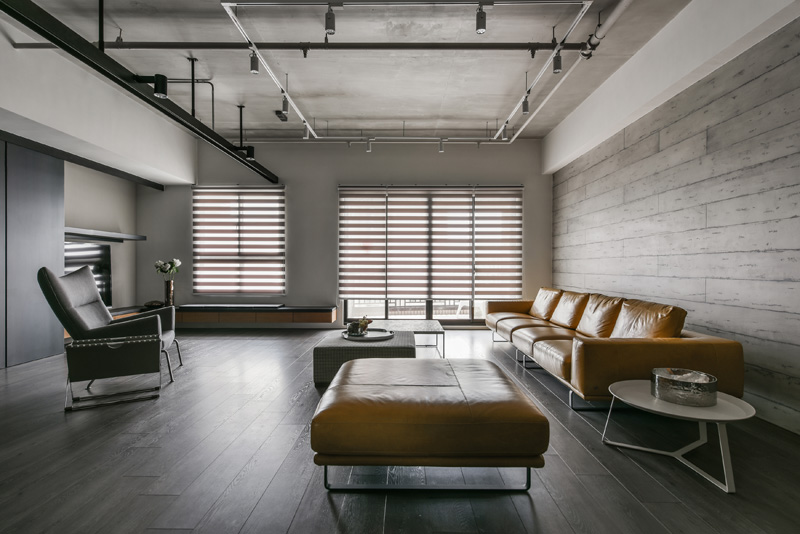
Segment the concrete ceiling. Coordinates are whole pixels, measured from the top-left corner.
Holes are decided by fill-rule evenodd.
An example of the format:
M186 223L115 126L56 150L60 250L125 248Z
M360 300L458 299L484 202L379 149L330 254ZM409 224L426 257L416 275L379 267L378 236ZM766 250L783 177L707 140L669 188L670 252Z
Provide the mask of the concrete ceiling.
M532 60L528 51L311 51L306 59L300 51L263 51L269 66L282 78L289 73L289 93L320 135L401 135L404 120L406 134L442 137L484 135L509 114L524 92L527 71L531 80L542 67L548 55L542 51ZM488 12L486 34L475 34L475 5L402 6L347 6L336 14L337 31L330 42L550 42L554 25L559 40L578 12L579 6L551 5L496 6ZM186 50L107 50L109 55L139 75L164 74L171 78L189 78L189 57L197 57L196 78L212 79L216 89L215 130L238 142L238 104L245 104L244 120L247 140L280 137L301 137L302 125L293 112L285 124L273 114L280 106L280 92L265 73L250 75L248 51ZM523 137L542 138L669 21L687 4L690 0L638 0L624 13L591 60L583 62L525 131ZM241 42L242 38L217 0L105 0L106 41L115 40L121 28L124 41L194 42L198 41ZM288 42L323 42L325 6L297 6L240 7L237 14L253 41ZM38 5L89 40L97 41L97 0L41 0ZM610 12L617 0L596 0L568 42L583 42L596 27L599 11ZM197 117L211 126L211 102L209 86L197 86ZM530 97L532 110L560 77L548 72ZM170 99L190 110L189 85L170 84ZM563 52L565 69L577 58L577 52ZM519 113L510 126L522 125Z

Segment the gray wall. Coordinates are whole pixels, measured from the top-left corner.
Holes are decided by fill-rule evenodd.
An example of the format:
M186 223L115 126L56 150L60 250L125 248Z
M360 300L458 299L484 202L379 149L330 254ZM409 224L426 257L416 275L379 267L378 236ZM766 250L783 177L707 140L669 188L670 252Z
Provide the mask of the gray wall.
M64 190L65 226L131 234L137 234L136 209L136 185L131 182L71 163L64 162ZM127 241L122 243L111 243L112 277L112 307L122 307L142 304L136 300L136 242Z
M746 365L746 399L755 405L761 417L800 433L800 75L800 19L771 36L554 174L554 221L553 280L560 287L636 297L677 304L688 310L687 328L735 339L744 344Z
M138 244L137 292L139 301L161 299L162 285L151 264L157 259L179 258L185 263L176 279L176 303L225 302L278 302L293 305L321 305L337 303L337 270L338 184L524 184L524 291L526 296L536 295L537 287L551 283L552 240L551 211L552 180L550 176L540 176L539 141L522 141L506 147L447 146L444 154L438 154L436 145L375 145L372 153L366 153L363 144L348 149L345 145L256 144L256 155L260 162L281 177L287 196L287 295L279 297L195 297L191 293L191 192L189 187L169 186L163 193L138 187L137 218L140 232L148 235L148 241ZM264 184L269 183L247 172L214 149L201 145L199 156L199 185Z

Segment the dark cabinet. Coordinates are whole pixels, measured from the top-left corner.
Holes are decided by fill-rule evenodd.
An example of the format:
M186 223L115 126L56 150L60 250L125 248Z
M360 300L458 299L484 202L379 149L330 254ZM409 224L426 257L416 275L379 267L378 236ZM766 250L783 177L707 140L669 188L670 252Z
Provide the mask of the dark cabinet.
M64 165L62 160L5 142L5 182L3 207L5 223L5 257L3 262L5 283L4 331L5 339L5 365L10 366L58 354L63 352L63 330L44 298L38 286L36 274L40 267L46 266L58 273L63 272L64 258Z

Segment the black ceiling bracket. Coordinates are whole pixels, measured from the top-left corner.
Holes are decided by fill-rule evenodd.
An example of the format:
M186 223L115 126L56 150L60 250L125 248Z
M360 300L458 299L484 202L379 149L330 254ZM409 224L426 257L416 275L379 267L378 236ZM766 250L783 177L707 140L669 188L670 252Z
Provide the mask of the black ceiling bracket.
M208 127L170 100L157 98L149 85L136 81L133 73L97 48L30 0L0 0L0 9L19 22L127 91L224 153L239 163L273 183L279 183L279 177L257 162L247 160L237 151L237 147Z

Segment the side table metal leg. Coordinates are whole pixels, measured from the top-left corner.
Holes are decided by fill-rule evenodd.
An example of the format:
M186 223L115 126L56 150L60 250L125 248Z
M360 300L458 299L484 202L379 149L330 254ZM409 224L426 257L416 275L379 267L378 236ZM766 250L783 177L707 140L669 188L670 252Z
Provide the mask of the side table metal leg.
M726 486L725 491L729 493L735 493L735 487L732 466L727 435L726 423L717 423L723 467L725 482Z

